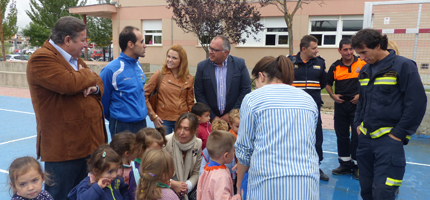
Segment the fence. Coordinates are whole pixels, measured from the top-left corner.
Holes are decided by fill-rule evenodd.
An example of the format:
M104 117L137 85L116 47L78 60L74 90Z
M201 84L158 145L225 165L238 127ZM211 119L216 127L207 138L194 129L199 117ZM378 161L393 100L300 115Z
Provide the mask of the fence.
M380 30L382 33L387 35L389 39L395 42L398 46L400 55L408 58L414 60L417 64L421 78L424 84L430 84L430 71L429 67L430 63L430 57L428 54L428 49L430 46L430 0L411 0L409 1L396 1L374 2L366 2L365 7L363 24L363 28L371 28Z

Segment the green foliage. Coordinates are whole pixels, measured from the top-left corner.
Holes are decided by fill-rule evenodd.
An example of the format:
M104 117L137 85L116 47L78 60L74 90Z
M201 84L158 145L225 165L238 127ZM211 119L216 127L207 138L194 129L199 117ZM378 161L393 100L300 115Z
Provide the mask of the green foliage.
M17 1L13 0L12 1L9 6L9 12L6 18L4 17L6 12L6 8L9 3L10 0L0 0L2 17L3 22L3 30L4 38L6 39L10 38L15 35L18 31L18 28L16 24L17 22L17 13L16 2Z
M34 46L41 46L45 40L49 38L51 31L54 27L55 24L58 19L64 16L71 16L68 10L70 7L83 6L86 4L87 0L30 0L30 10L26 10L26 13L32 21L29 26L23 29L23 35L30 38L30 44ZM82 16L78 15L71 15L77 18L82 18ZM40 41L44 41L41 44Z
M105 47L110 45L112 36L112 20L107 18L96 17L88 16L87 19L87 37L91 39L91 42L95 43L100 47ZM109 3L112 1L108 0L99 0L99 4Z

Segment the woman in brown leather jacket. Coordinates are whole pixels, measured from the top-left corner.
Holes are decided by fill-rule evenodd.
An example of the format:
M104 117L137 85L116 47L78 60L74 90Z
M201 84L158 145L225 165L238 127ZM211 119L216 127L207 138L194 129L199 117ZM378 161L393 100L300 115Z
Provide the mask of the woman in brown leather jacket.
M169 48L166 54L166 61L161 70L156 71L151 77L147 84L145 84L145 95L146 103L149 115L155 126L158 127L161 125L165 126L167 134L173 133L175 123L181 114L191 111L191 108L194 103L194 91L193 87L194 77L190 75L188 67L188 61L186 52L181 45L175 44ZM162 75L162 80L161 80L158 92L158 100L156 110L153 109L149 101L149 95L156 89L160 72Z

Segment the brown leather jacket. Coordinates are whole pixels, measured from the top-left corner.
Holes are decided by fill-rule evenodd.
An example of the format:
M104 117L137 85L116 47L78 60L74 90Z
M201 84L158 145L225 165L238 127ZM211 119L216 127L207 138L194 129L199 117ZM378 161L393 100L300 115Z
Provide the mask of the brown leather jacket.
M42 47L33 54L27 64L27 78L29 85L30 92L37 123L37 156L41 161L54 162L59 162L83 158L89 155L102 144L108 141L104 123L103 108L101 102L101 97L104 90L104 86L100 77L89 69L82 59L78 59L78 64L86 68L76 71L52 45L47 40ZM84 89L95 85L99 87L100 93L96 95L92 94L86 97L83 94Z
M185 83L175 79L173 75L170 71L163 73L163 77L159 87L157 109L155 112L149 102L149 96L154 90L158 81L160 70L154 73L144 87L145 91L145 98L149 116L152 121L156 118L155 115L157 115L163 120L172 121L176 121L179 117L183 113L191 111L191 109L194 104L194 91L193 87L194 77L189 74Z

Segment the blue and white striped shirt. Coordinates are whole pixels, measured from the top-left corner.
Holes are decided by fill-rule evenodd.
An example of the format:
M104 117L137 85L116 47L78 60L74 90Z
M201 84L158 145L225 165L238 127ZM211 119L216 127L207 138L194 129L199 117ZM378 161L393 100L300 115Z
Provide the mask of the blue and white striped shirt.
M223 60L222 67L214 63L213 63L215 67L215 73L217 84L217 100L218 108L220 112L222 115L225 109L226 97L226 88L227 68L227 64L228 56L224 62Z
M318 108L311 96L299 89L285 84L271 84L255 90L244 97L240 110L240 118L241 120L236 143L236 156L240 163L246 166L250 166L249 171L248 190L250 198L257 199L313 199L318 196L319 184L318 157L315 148L316 137L315 136L315 131L318 118ZM297 194L297 190L302 195L310 195L306 197L301 196L290 196ZM274 188L282 187L286 187L275 191ZM292 181L294 184L289 185Z

